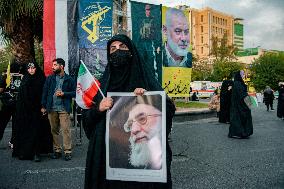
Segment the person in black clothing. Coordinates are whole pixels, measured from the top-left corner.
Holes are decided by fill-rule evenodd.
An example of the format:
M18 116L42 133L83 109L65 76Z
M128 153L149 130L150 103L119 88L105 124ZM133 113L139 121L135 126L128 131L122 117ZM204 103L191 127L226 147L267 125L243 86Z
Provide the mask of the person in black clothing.
M278 117L284 120L284 85L282 84L281 83L279 90L278 89L279 94L278 98L277 113L277 117Z
M231 104L230 111L230 124L228 137L233 138L247 138L251 135L253 134L253 127L252 120L251 111L247 105L246 104L244 98L248 98L247 87L244 82L243 80L244 76L244 71L242 70L236 73L234 77L234 82L232 90Z
M0 140L2 140L4 133L6 127L9 121L10 120L13 113L13 109L9 107L9 103L8 105L9 99L9 94L7 92L6 88L6 84L4 76L0 77L0 98L1 102L0 119Z
M139 34L140 34L136 44L138 45L139 43L139 49L138 49L141 54L141 58L143 58L145 63L147 63L148 69L148 71L153 72L153 73L158 81L161 82L162 77L161 74L161 66L162 68L161 61L161 56L160 49L161 45L160 43L161 35L160 28L156 26L158 26L157 20L153 15L153 13L151 13L151 8L153 9L150 4L145 4L145 16L141 21L139 25L140 30Z
M42 115L41 110L41 99L43 86L45 81L45 77L43 72L40 68L36 63L27 63L27 72L24 76L22 80L18 95L16 106L15 127L15 140L13 152L13 156L18 158L22 160L27 159L33 159L37 162L40 162L40 153L48 153L52 152L52 137L48 120L47 115Z
M7 89L6 84L6 77L2 76L1 78L0 76L0 98L1 102L0 119L0 141L2 140L4 133L5 129L7 126L11 118L15 116L15 103L16 99L15 94L11 91L9 87ZM13 148L14 138L15 138L14 129L14 122L12 119L12 133L11 138L9 142L9 146L12 148Z
M264 98L263 100L267 108L267 111L269 111L269 107L270 105L270 109L273 111L274 110L273 107L274 93L270 87L268 86L266 86L266 89L264 91Z
M197 94L197 92L194 92L191 98L192 101L199 101Z
M94 99L94 106L85 113L85 125L87 137L90 139L87 157L85 176L85 189L92 189L96 188L103 189L143 189L147 188L164 189L171 189L172 185L170 168L172 157L171 150L168 141L166 142L167 148L166 154L167 168L167 183L141 182L126 181L110 180L106 180L106 150L105 141L106 119L106 111L112 107L113 103L112 98L103 98L101 94L97 94ZM133 92L137 95L143 95L145 91L163 91L163 90L159 83L154 79L155 77L145 70L144 65L138 54L137 50L130 38L125 35L115 35L107 42L107 54L108 62L103 76L100 81L102 90L105 94L108 92ZM167 96L166 107L167 111L166 116L166 132L168 138L172 124L172 118L175 112L175 107L171 100Z
M231 101L232 89L233 81L229 80L224 80L221 87L220 98L220 105L219 122L222 123L229 123L230 121L230 107Z

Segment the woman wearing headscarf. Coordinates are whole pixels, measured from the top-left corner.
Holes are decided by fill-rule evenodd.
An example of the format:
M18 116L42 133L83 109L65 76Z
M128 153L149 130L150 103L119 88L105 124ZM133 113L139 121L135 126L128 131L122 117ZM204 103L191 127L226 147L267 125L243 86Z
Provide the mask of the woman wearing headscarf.
M104 98L99 94L97 94L94 99L94 106L85 113L85 128L87 136L90 139L86 163L85 182L85 189L143 189L172 189L172 184L170 170L172 155L170 147L167 140L167 151L166 155L167 163L167 183L140 182L124 181L106 180L106 149L105 142L106 120L106 111L112 107L112 98ZM115 35L107 42L107 56L108 62L105 71L101 80L101 88L104 93L111 92L133 92L137 95L142 95L146 91L163 91L162 87L159 84L154 77L147 72L146 64L143 63L139 56L136 48L131 40L125 35ZM166 117L166 127L167 139L172 125L172 118L175 112L175 107L171 100L167 98L166 106L167 110Z
M230 113L230 124L228 137L233 138L247 138L251 135L253 134L253 129L251 112L250 108L246 105L245 100L248 96L247 89L247 87L243 80L244 76L244 71L243 70L236 72L236 73L234 77L234 82L232 90L231 104Z
M52 139L49 122L46 115L42 115L41 111L41 103L42 89L44 84L45 78L44 74L40 67L35 63L27 63L27 71L22 80L19 90L16 106L15 138L15 142L13 152L13 156L23 160L29 159L30 160L34 159L34 161L39 162L41 153L47 153L52 152Z
M277 113L277 117L278 117L284 120L284 84L281 84L279 90L278 89L279 94L278 98Z
M222 123L229 123L230 121L230 106L231 102L232 88L233 82L230 80L224 80L221 87L220 96L220 105L219 122Z

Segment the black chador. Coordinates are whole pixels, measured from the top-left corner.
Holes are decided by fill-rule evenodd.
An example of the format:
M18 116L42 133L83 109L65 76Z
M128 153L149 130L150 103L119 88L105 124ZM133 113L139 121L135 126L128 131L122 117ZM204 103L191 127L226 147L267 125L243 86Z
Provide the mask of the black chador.
M45 77L42 71L39 66L35 63L28 63L27 69L32 66L36 68L35 74L33 75L26 73L23 78L19 90L16 106L15 134L15 141L13 153L13 156L19 157L19 159L33 159L35 155L52 152L52 139L49 122L48 123L47 115L43 116L41 112L41 103L42 89L45 81Z
M139 182L124 181L106 180L106 152L105 141L106 119L106 112L99 112L98 106L103 97L98 93L94 100L94 107L86 112L85 119L87 134L88 138L90 139L87 157L85 179L85 189L144 189L148 188L157 189L172 189L172 184L170 171L171 157L172 153L169 145L167 141L167 151L166 155L167 161L167 172L168 178L167 183ZM140 59L137 51L131 40L126 35L116 35L107 43L107 51L108 63L101 81L101 86L104 93L109 92L132 92L137 88L143 88L149 91L163 91L162 87L157 82L153 75L146 72L145 64L143 64L141 59ZM175 107L171 101L167 97L167 118L166 123L167 127L166 129L168 135L171 128L173 115L175 111ZM110 56L110 44L115 41L119 41L125 44L129 48L129 52L120 52L117 49L117 53Z
M230 113L230 125L228 137L242 138L246 138L253 134L253 127L252 120L251 111L246 104L244 100L244 98L248 96L247 89L247 87L244 82L240 75L240 71L235 74L233 87L232 90L231 104Z
M231 99L232 91L233 81L229 80L224 80L221 87L220 96L220 109L219 118L219 122L224 123L229 123L230 121L230 109Z

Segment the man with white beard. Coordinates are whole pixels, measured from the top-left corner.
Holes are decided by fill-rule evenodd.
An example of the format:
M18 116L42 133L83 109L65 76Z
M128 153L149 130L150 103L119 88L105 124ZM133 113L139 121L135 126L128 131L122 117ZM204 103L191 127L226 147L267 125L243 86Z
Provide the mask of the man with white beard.
M163 65L166 67L186 67L191 68L192 66L192 53L189 52L190 42L190 37L189 22L183 11L178 9L173 8L169 8L166 12L166 22L164 26L163 24L163 32L165 36L167 39L167 41L164 48L163 57Z
M137 167L141 167L147 169L151 169L158 170L162 168L162 146L161 135L162 117L161 111L157 109L151 105L145 104L136 104L129 113L128 121L124 124L124 128L126 132L130 132L130 137L129 139L131 151L129 155L129 161L132 166Z

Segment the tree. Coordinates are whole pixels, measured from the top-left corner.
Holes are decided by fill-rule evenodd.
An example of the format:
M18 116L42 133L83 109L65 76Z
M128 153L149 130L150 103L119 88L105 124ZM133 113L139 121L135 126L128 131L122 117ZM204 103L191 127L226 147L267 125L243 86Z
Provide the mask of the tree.
M11 45L12 52L15 62L22 64L30 62L35 60L35 54L34 45L35 39L42 42L42 26L43 4L43 0L2 0L0 3L0 26L2 35Z
M265 53L265 54L261 56L253 62L253 63L251 67L251 82L253 83L256 90L259 91L264 90L267 85L271 87L272 89L277 90L278 88L278 83L282 81L283 83L284 79L284 53Z
M221 81L225 78L229 78L232 77L233 72L235 72L243 68L243 67L240 63L236 62L237 59L235 55L236 54L238 49L232 45L231 46L228 42L228 37L226 32L221 39L216 36L212 36L211 40L212 46L210 53L210 55L214 58L212 62L213 66L213 71L210 77L209 76L210 80L215 81Z
M236 56L235 56L238 50L234 45L229 45L228 43L228 39L227 34L226 32L220 40L217 36L212 36L211 40L212 46L210 53L211 57L212 55L214 59L214 61L220 62L221 61L232 61L237 60Z
M221 81L225 78L231 78L233 75L233 73L242 69L243 69L243 66L238 62L224 61L218 60L220 61L215 61L213 65L213 71L210 77L210 80L213 81Z

